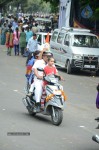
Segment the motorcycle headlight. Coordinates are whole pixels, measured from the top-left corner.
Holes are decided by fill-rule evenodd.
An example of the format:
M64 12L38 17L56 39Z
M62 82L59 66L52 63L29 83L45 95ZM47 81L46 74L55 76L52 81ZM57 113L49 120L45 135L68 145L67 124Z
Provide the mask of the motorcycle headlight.
M55 95L61 95L61 91L59 90L54 90L53 93Z
M73 59L82 59L82 56L81 55L73 54Z

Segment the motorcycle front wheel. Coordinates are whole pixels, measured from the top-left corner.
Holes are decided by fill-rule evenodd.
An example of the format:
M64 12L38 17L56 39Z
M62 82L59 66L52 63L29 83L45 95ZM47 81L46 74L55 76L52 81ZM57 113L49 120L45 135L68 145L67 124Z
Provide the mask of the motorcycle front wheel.
M54 107L52 109L51 116L52 122L53 124L58 126L59 125L60 125L63 119L63 112L60 108Z

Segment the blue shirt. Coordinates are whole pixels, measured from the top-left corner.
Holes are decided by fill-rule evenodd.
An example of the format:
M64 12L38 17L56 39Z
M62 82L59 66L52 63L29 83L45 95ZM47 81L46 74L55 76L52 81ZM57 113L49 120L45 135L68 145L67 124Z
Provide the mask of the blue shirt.
M26 31L26 41L27 43L32 36L33 36L33 32L31 31Z
M33 57L28 61L27 66L33 66L34 62L35 62L35 58Z
M18 23L14 21L12 24L12 30L15 31L18 26Z

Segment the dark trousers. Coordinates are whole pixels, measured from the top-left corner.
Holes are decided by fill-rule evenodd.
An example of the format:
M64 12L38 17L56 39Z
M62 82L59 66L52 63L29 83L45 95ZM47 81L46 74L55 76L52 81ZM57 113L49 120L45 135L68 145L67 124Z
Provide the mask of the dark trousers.
M14 49L15 55L19 55L19 45L14 45Z
M25 54L24 53L24 51L25 47L21 47L20 50L21 48L21 55Z

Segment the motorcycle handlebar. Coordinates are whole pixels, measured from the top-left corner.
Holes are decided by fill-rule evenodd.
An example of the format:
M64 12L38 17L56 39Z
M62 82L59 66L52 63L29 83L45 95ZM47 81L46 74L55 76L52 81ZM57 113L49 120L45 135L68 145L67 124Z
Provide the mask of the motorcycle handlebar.
M58 80L61 80L61 77L57 75L53 74L55 78L58 78ZM44 75L43 78L44 81L46 76L46 75Z

